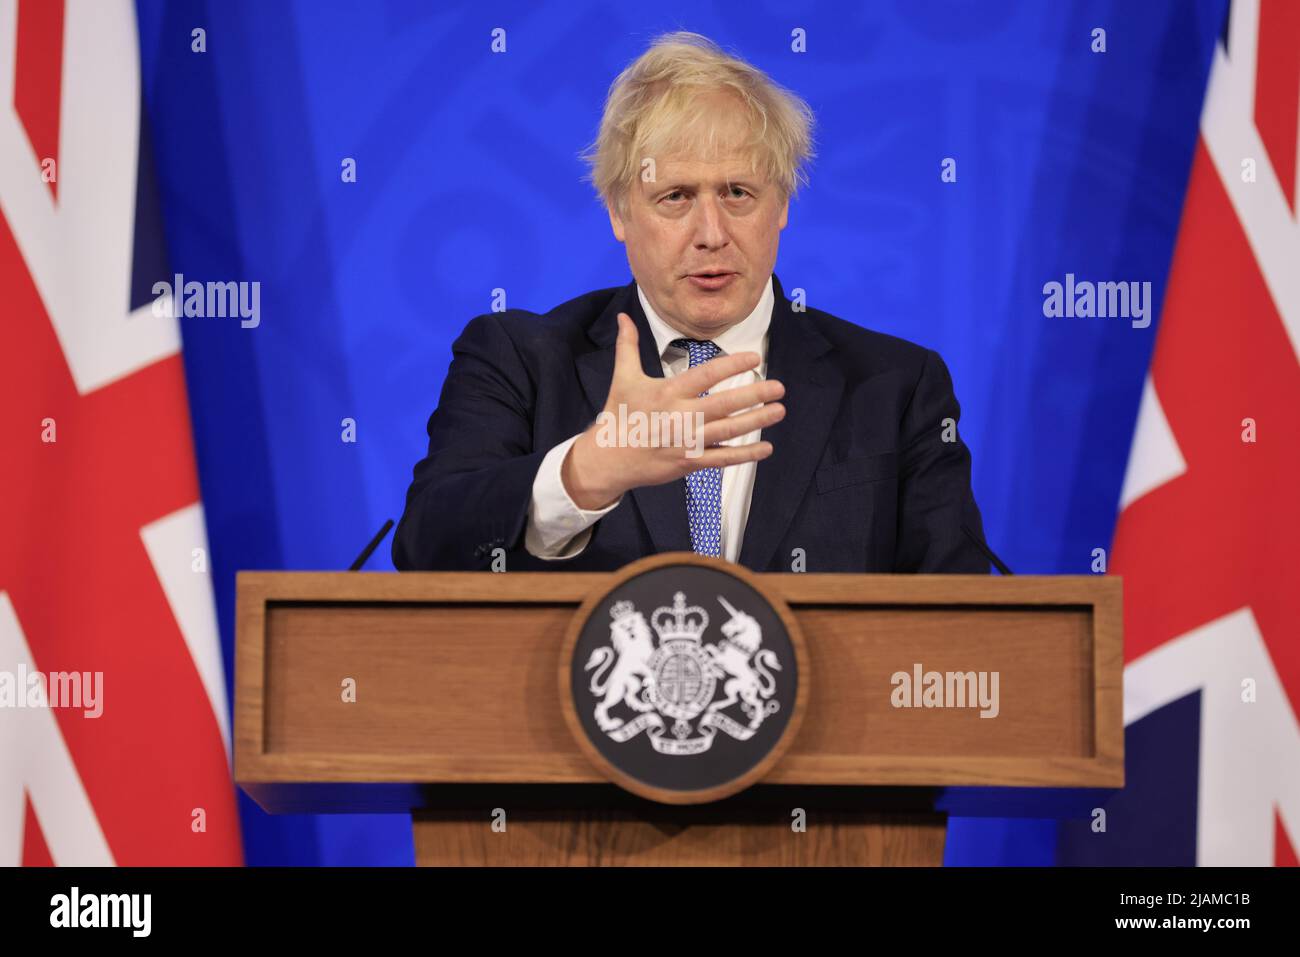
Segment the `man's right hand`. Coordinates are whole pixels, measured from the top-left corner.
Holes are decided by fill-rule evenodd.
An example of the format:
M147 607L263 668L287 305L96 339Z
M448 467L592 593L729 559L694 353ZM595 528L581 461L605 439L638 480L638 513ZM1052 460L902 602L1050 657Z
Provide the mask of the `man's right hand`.
M630 422L638 412L648 422L656 422L655 413L678 413L692 428L702 415L703 436L691 436L693 445L632 446L598 442L601 427L598 421L574 442L562 465L561 476L565 488L578 507L595 511L614 503L629 489L660 484L679 479L699 469L734 465L764 459L773 452L771 442L758 441L732 447L718 443L777 424L786 412L780 401L785 389L779 381L768 380L721 391L715 395L699 396L720 382L758 366L762 358L755 351L720 356L671 378L647 376L641 366L636 325L626 313L619 313L614 372L604 412L618 419L621 405Z

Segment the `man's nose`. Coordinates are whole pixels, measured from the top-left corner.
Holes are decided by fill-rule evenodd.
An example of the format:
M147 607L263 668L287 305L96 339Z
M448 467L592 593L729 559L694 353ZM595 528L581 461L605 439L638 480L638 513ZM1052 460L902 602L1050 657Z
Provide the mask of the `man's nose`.
M697 202L694 212L695 219L694 246L698 249L719 249L728 244L729 240L724 213L717 197L705 195Z

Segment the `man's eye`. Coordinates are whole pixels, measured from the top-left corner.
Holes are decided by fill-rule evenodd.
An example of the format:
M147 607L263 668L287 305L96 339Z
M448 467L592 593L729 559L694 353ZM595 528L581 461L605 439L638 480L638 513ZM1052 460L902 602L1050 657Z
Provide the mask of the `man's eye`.
M742 198L749 195L748 191L738 186L734 186L729 189L734 198Z
M674 201L683 197L685 195L679 190L666 195L663 199L670 201Z

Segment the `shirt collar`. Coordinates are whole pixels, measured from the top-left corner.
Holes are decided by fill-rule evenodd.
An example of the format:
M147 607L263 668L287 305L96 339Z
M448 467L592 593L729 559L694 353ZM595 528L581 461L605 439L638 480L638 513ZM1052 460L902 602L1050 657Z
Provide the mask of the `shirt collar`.
M769 277L755 309L744 319L712 340L724 354L752 351L765 356L765 339L770 325L774 302L773 280ZM684 334L671 327L656 312L638 282L637 293L655 341L658 354L662 359L669 348L669 343L675 339L683 338Z

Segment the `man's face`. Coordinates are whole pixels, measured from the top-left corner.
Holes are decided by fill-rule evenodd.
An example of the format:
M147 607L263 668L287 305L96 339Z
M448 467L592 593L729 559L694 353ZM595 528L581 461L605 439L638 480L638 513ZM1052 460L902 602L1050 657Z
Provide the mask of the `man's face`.
M691 338L711 339L748 316L755 307L774 268L780 232L787 223L788 201L781 188L753 174L746 157L733 154L707 160L680 154L656 158L654 183L639 180L628 190L624 210L610 209L611 224L617 238L625 244L632 273L662 319Z

